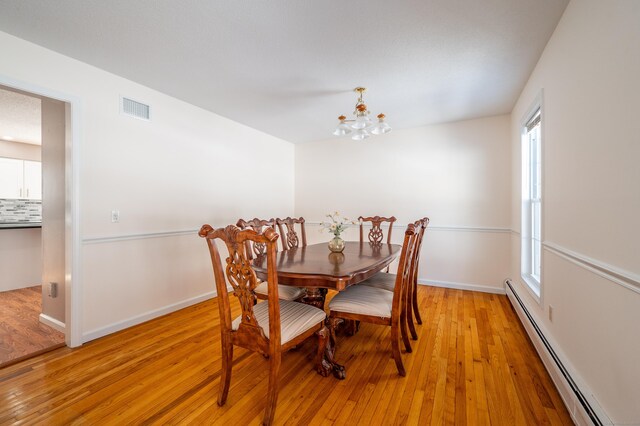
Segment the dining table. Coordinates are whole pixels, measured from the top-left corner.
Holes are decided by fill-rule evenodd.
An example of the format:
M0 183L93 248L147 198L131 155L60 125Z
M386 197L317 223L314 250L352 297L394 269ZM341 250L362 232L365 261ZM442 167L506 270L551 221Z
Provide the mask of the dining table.
M301 302L323 309L327 290L342 291L371 277L384 269L397 257L401 250L401 246L396 244L361 242L352 242L346 241L343 252L337 253L331 252L326 243L321 243L291 248L277 253L276 266L277 270L278 284L306 288L306 293ZM334 358L335 350L335 335L337 327L342 320L335 318L327 318L327 324L330 334L325 352L324 366L326 373L332 372L335 377L343 380L346 376L346 372L343 366L336 363ZM263 280L267 279L266 255L259 255L253 260L252 265L257 277Z

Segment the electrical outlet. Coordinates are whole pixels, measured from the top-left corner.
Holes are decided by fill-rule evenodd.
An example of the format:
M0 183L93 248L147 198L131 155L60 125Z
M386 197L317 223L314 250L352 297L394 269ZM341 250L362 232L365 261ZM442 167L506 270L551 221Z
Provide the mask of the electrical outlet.
M549 305L548 308L548 316L550 321L553 321L553 313L554 307L551 305Z
M58 284L54 282L50 282L49 285L48 292L48 296L52 298L56 298L58 294Z
M111 213L111 222L114 223L118 223L119 221L120 215L119 210L112 210Z

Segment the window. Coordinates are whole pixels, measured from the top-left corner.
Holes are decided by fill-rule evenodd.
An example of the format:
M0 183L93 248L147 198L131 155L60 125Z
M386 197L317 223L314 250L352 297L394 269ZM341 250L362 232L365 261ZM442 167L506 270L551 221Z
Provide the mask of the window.
M539 105L530 116L523 127L522 156L522 226L521 265L522 277L536 296L540 297L541 277L541 244L542 236L541 232L542 218L541 202L542 198L542 169L541 164L542 160L541 139L541 110Z

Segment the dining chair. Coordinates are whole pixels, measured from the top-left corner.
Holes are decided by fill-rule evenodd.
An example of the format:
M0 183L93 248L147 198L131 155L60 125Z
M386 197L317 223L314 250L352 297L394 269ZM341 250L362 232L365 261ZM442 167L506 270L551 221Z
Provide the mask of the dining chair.
M411 321L411 325L413 325L413 318L415 315L416 322L421 325L422 321L418 306L417 288L418 284L418 275L420 260L420 256L423 239L425 232L430 220L427 216L421 219L421 226L416 249L415 260L415 264L411 286L409 309L409 318ZM415 335L414 340L418 338L414 328L411 335Z
M360 243L364 242L364 222L371 222L372 227L368 233L368 239L371 244L382 244L384 236L381 226L382 223L388 222L389 224L387 236L387 244L390 244L393 225L396 220L395 216L387 217L376 216L370 217L366 217L360 216L358 219L360 223L359 229L360 233ZM389 273L389 266L387 266L385 272Z
M328 372L321 367L329 333L325 325L326 315L324 311L309 305L278 299L278 285L276 265L276 249L278 234L269 226L261 233L250 229L244 230L232 225L214 230L210 225L203 225L199 232L200 237L205 238L210 252L218 297L218 303L221 326L222 364L218 405L223 406L227 400L230 384L234 345L268 356L269 364L269 377L266 406L263 423L269 425L273 422L276 406L282 353L298 345L303 341L315 334L318 340L318 347L316 355L316 370L325 376ZM268 300L255 304L256 298L254 291L258 281L248 256L246 241L265 245L269 291ZM227 287L227 280L233 289L233 294L238 298L242 314L232 320L230 299ZM224 242L229 254L223 267L216 240Z
M396 220L395 216L387 217L374 216L372 217L367 217L359 216L360 228L360 242L364 242L364 222L371 222L372 227L368 233L368 238L369 242L376 244L381 244L384 238L384 234L380 224L388 222L389 226L387 236L387 244L390 244L393 225Z
M422 320L418 309L417 284L421 247L426 228L429 222L429 218L425 217L413 223L416 229L417 234L416 246L411 261L410 282L407 293L405 308L407 312L407 325L413 340L418 340L418 335L415 326L413 322L414 316L418 324L422 324ZM368 286L382 289L393 292L395 287L395 278L392 274L379 273L359 284L363 286Z
M305 227L305 220L303 217L295 218L288 217L284 219L277 218L276 223L278 226L282 240L283 251L293 248L307 245ZM294 226L299 223L300 231L300 236L296 231Z
M418 233L414 224L409 224L406 230L400 257L398 271L393 293L384 289L369 286L357 285L352 286L334 296L329 305L330 315L330 323L335 324L337 318L390 326L391 332L392 353L399 375L405 376L406 372L402 360L399 343L400 336L402 339L407 353L412 351L406 328L406 296L410 286L411 259L415 249Z
M266 220L255 218L246 222L244 219L239 219L236 224L240 229L251 229L261 234L267 227L276 228L276 223L275 219ZM301 300L306 294L306 289L292 286L278 285L278 290L279 298L284 300L297 301ZM261 243L257 243L246 239L245 243L248 258L251 260L256 256L264 255L266 251L266 245ZM266 281L259 281L259 285L254 290L256 294L257 298L264 300L268 299L268 285Z

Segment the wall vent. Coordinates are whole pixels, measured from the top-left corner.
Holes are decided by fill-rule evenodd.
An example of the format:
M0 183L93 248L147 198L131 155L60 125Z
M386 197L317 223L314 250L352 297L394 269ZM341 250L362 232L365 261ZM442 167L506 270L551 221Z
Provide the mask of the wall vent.
M125 97L121 97L121 112L126 115L136 118L149 121L150 119L150 106L146 104Z

